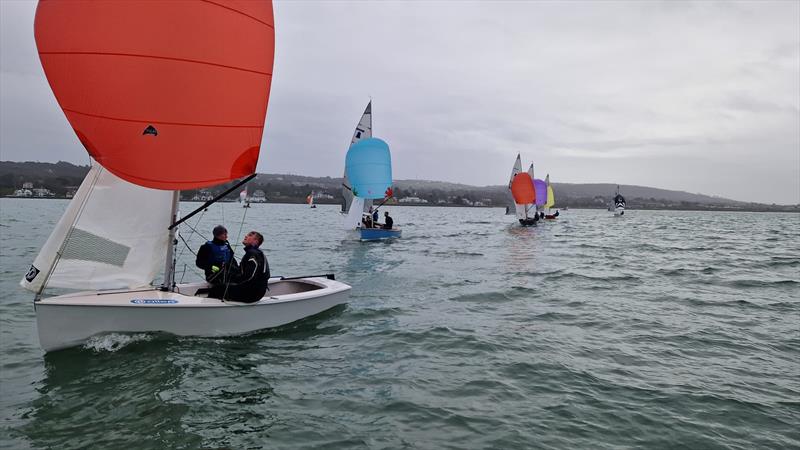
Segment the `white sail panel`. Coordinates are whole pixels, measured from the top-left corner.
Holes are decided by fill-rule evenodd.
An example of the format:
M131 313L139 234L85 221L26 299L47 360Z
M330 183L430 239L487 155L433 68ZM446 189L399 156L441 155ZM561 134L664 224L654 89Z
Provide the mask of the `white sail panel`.
M354 230L360 227L362 223L362 219L364 204L364 199L359 197L354 197L351 205L350 209L345 217L343 226L345 230Z
M353 195L351 189L350 183L345 169L343 179L342 193L344 201L341 210L344 214L348 212L353 199Z
M351 145L363 139L372 138L372 127L371 104L371 100L368 104L357 125L351 140Z
M527 213L532 205L530 204L523 205L521 204L515 204L516 216L519 219L527 219L528 217Z
M522 167L521 158L519 154L518 155L512 169L508 185L508 189L507 196L508 205L506 209L506 214L513 214L512 210L513 212L516 208L518 218L519 216L519 208L516 204L513 197L511 193L511 187L513 180L516 175L522 171Z
M515 176L522 171L521 156L518 154L511 173L508 185L508 189L510 190L511 189L511 185Z
M371 102L370 100L355 129L351 142L351 146L360 140L370 138L372 137L372 125ZM353 199L351 188L347 174L345 169L343 177L343 185L342 194L344 199L344 203L342 207L342 212L348 213Z
M47 287L54 287L85 290L135 288L149 285L163 266L168 242L168 230L173 192L146 188L126 182L95 163L90 170L74 197L21 283L24 288L40 293Z

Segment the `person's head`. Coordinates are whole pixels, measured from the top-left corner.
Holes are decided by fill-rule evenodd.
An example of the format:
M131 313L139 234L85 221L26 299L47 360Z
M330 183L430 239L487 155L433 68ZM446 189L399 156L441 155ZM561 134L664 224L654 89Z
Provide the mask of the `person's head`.
M389 216L389 212L387 210L386 212L385 210L384 215L388 217Z
M227 230L224 226L220 225L217 226L213 228L213 235L215 239L226 241L228 237L227 235L228 231Z
M260 233L255 231L250 231L243 239L242 244L246 246L259 247L263 242L263 237Z

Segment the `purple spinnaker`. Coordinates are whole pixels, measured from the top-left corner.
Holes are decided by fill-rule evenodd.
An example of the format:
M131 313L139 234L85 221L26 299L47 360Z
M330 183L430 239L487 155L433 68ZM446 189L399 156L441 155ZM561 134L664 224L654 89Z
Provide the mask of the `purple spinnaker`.
M546 182L540 179L536 179L533 181L536 197L535 202L536 206L544 206L547 200L547 187Z

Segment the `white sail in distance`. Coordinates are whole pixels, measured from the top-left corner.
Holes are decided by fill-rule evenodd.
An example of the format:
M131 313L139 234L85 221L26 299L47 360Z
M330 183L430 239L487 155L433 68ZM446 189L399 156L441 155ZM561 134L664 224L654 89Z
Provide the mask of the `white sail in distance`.
M351 141L350 146L363 139L372 138L372 124L371 101L370 100L355 129ZM342 212L348 213L353 197L349 180L345 169L343 177L343 185L342 192L344 200L344 204L342 206ZM372 206L372 201L370 200L367 205L365 202L364 208L368 208L368 206Z
M513 196L511 192L511 185L515 176L522 171L521 157L519 153L512 168L508 184L508 188L507 195L508 205L506 209L506 214L513 214L513 211L516 211L518 217L520 210L516 204L514 200Z

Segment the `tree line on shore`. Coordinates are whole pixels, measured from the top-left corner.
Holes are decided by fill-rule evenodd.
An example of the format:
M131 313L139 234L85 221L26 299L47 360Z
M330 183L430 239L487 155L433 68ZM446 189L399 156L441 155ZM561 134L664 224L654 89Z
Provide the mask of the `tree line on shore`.
M512 205L506 186L500 185L479 187L453 183L422 180L399 180L395 183L393 203L401 205L428 206L504 207ZM49 190L55 198L68 198L80 184L90 167L63 162L53 163L0 161L0 195L11 196L26 183ZM622 186L630 209L716 210L731 211L781 211L800 212L800 205L772 205L742 202L696 194L637 186ZM248 186L247 191L251 194L261 191L268 202L281 203L304 203L313 190L316 204L342 204L342 178L278 174L259 174ZM608 206L614 194L613 184L583 184L553 183L558 207L603 209ZM234 184L230 183L203 190L181 191L182 200L188 201L216 195ZM236 201L240 193L234 192L227 196L225 200Z

